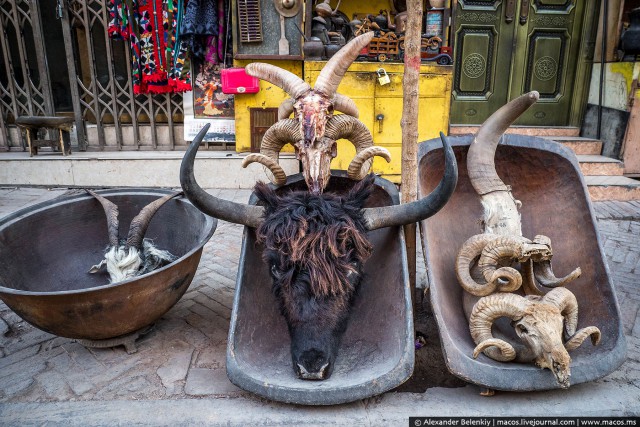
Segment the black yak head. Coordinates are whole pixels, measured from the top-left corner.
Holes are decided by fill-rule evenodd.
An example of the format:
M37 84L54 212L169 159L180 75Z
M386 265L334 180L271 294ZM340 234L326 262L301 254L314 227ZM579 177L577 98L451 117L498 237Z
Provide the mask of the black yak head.
M341 337L346 329L349 312L362 277L363 264L370 254L372 248L366 237L366 231L362 211L365 201L372 192L374 176L371 175L355 185L344 197L331 194L316 195L305 192L293 192L280 197L265 184L258 183L254 190L265 207L264 220L257 230L257 240L265 246L263 257L269 268L273 283L273 290L287 323L291 339L291 353L294 370L300 379L325 380L331 375Z

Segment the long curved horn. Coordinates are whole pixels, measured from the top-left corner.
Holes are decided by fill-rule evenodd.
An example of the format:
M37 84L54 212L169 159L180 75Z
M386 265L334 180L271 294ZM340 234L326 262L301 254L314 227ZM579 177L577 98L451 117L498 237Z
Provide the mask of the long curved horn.
M294 110L294 106L295 100L292 98L288 98L282 102L278 108L278 120L281 120L288 119L293 112Z
M314 90L322 93L332 99L341 81L350 65L360 53L363 48L369 44L374 36L374 32L368 32L353 39L337 52L327 63L321 71L314 85Z
M109 243L112 246L117 246L119 242L118 241L119 221L118 217L119 213L117 205L100 195L88 189L84 190L91 195L100 202L106 215Z
M469 149L467 157L467 168L470 181L475 190L481 197L484 213L484 222L485 232L508 235L522 235L518 202L511 193L510 189L499 177L495 168L495 152L502 135L511 124L525 111L539 99L539 93L534 91L523 95L507 103L488 118L479 129Z
M332 103L335 111L338 111L350 116L357 118L359 118L359 111L354 101L350 98L344 95L339 94L335 94L332 100Z
M245 71L250 75L269 82L281 88L286 92L294 99L296 99L307 92L311 90L310 85L296 75L279 67L269 64L258 62L249 64L245 67Z
M591 337L592 345L598 345L600 341L601 337L601 333L599 329L595 326L591 326L579 330L565 343L565 347L567 351L573 350L579 347L587 337Z
M455 266L457 278L464 290L475 296L488 296L496 290L497 282L481 284L475 281L471 275L470 271L473 263L481 254L485 246L499 237L499 236L491 234L479 234L471 237L465 241L458 253Z
M369 147L356 154L354 158L350 163L347 170L348 177L354 180L362 180L368 173L375 156L379 156L385 159L388 163L391 162L391 156L389 152L386 148L379 146L372 146L374 147Z
M198 184L195 178L194 167L195 158L200 144L205 136L210 125L206 124L200 131L186 151L181 164L180 173L180 182L185 195L199 210L211 216L231 222L245 225L251 227L257 227L262 223L264 211L263 207L237 203L212 196L201 188Z
M288 143L294 144L296 142L302 139L299 123L296 119L285 119L277 122L266 131L261 142L260 153L278 162L279 154L283 147Z
M469 326L472 337L477 346L473 353L476 358L481 350L489 357L498 361L509 361L515 359L516 353L512 345L505 341L494 338L491 332L491 328L494 321L500 317L507 317L513 320L517 320L521 318L528 304L530 304L528 300L518 295L509 293L499 293L490 295L482 298L474 305L469 320Z
M263 154L259 153L251 153L244 159L242 163L242 167L245 168L250 164L255 162L262 164L270 169L274 177L273 182L277 185L283 185L286 181L286 174L280 165L275 161L271 158Z
M548 293L543 297L542 301L556 306L560 311L564 318L565 324L565 332L567 337L570 337L574 335L577 327L578 319L578 304L575 296L572 292L565 288L555 288Z
M558 279L553 272L551 264L551 260L545 260L535 263L534 264L534 275L538 282L545 287L554 288L563 286L581 276L581 267L577 268L567 275Z
M181 191L176 193L166 195L146 205L133 219L130 225L126 243L126 247L132 247L140 249L141 248L143 239L151 220L161 206L171 199L179 195L183 195Z
M534 91L523 95L509 102L492 114L482 125L478 131L469 149L467 160L467 167L470 181L478 194L483 195L495 191L509 191L509 187L506 186L496 172L494 160L496 149L502 136L509 126L525 111L539 99L539 93Z
M443 145L445 164L444 176L436 188L428 195L417 201L400 205L371 208L367 208L363 210L363 215L366 226L368 230L372 230L380 228L407 224L420 221L433 215L439 211L447 202L453 193L457 184L458 174L457 164L453 150L444 134L441 131L440 135Z

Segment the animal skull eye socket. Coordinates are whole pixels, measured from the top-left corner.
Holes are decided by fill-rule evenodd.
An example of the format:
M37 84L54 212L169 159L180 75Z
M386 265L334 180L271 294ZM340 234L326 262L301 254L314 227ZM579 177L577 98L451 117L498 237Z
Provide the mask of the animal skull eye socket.
M327 108L327 112L330 114L332 114L334 112L334 108L333 105L329 105Z
M528 329L522 325L521 324L517 324L516 327L518 331L519 332L523 334L527 334L528 333Z

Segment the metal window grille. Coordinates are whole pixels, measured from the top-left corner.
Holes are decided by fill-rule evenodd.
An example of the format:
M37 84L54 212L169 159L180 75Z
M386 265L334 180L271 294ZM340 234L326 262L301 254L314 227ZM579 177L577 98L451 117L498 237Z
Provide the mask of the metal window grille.
M126 41L111 40L107 34L109 18L106 0L61 0L44 2L36 0L0 0L0 23L2 30L0 45L0 151L23 150L20 134L13 125L15 118L24 115L73 115L76 124L77 150L168 150L179 149L185 146L182 136L183 111L181 94L135 95L132 88L130 52Z

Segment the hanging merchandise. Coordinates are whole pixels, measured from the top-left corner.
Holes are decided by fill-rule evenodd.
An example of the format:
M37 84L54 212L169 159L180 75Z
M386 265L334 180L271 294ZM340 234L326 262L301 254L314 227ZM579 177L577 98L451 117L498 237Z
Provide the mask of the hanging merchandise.
M217 37L220 31L218 24L220 20L222 25L223 19L219 19L220 11L222 7L222 17L224 14L224 4L223 0L188 0L186 4L186 8L183 19L180 26L181 39L187 44L193 58L203 59L209 50L212 43L217 48ZM216 58L214 63L218 63Z
M191 78L186 45L180 39L179 26L182 16L183 0L110 0L108 5L110 16L108 32L111 38L117 40L128 40L130 44L132 65L132 81L135 94L184 92L191 90Z

